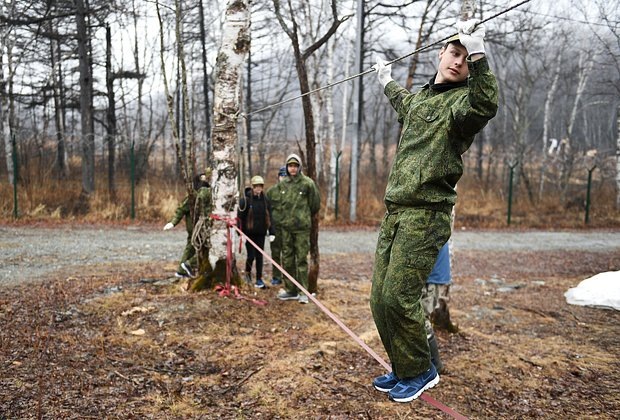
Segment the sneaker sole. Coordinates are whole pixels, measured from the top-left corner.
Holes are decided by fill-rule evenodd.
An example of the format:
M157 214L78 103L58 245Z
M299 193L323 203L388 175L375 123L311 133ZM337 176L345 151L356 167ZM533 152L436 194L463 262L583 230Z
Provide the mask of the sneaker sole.
M193 277L193 274L191 270L183 263L181 266L185 272L186 272L189 277Z
M280 300L284 301L293 300L298 300L298 296L294 297L282 297L278 296L277 298Z
M393 389L393 387L391 388L385 388L377 387L379 386L373 384L373 387L378 391L385 393L387 393Z
M430 381L420 390L415 394L413 396L407 397L396 398L389 394L389 398L393 401L397 402L402 403L410 402L418 398L422 393L428 389L432 388L439 383L439 375L437 374L435 378L434 378Z

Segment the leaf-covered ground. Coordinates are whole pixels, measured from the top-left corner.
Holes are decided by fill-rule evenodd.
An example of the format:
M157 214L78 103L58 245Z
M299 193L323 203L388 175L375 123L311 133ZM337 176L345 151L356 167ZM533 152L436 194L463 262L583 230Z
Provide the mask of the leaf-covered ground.
M423 400L397 405L369 385L373 377L383 373L381 366L313 305L276 301L277 287L262 291L243 289L244 300L218 297L214 292L189 293L167 276L175 266L157 263L123 268L106 266L88 267L78 275L0 289L0 418L180 418L321 418L340 419L449 418ZM455 280L450 307L453 322L459 325L459 333L437 333L446 369L439 385L428 394L469 418L589 418L620 419L620 312L567 305L562 293L596 271L620 270L620 262L614 253L504 252L487 253L462 251L455 254ZM322 257L318 298L383 357L385 356L368 309L372 255L344 254ZM266 299L266 306L255 305L248 298Z

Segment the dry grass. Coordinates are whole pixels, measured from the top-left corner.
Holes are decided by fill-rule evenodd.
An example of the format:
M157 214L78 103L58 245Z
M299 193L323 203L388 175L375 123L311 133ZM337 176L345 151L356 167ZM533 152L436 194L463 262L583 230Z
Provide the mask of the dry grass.
M448 418L425 402L394 404L370 386L371 378L382 373L381 367L312 305L276 301L276 288L257 292L270 303L266 306L252 305L249 301L220 298L213 292L188 294L164 278L160 284L139 281L161 268L161 263L124 272L64 278L3 289L0 295L0 412L8 418L315 418L343 419ZM612 262L611 269L619 269L611 254L589 253L579 256L589 262L579 264L574 254L546 252L525 254L465 252L455 254L458 277L452 292L451 315L460 328L459 334L437 333L446 369L439 385L428 394L471 418L619 418L620 406L618 395L618 312L567 306L562 294L593 268ZM368 307L372 261L367 255L330 256L324 259L319 298L385 359ZM518 282L522 286L510 293L498 291L498 284L487 280L499 267L506 283ZM521 259L527 258L527 274L522 269ZM244 288L246 297L257 291ZM351 278L353 270L362 277Z
M69 220L77 222L96 223L131 223L131 189L125 177L119 177L116 196L112 199L103 178L98 178L96 191L86 204L80 197L81 181L77 178L61 181L50 178L44 183L20 183L18 189L18 207L20 219L24 222ZM561 199L560 194L549 187L547 192L540 200L536 197L530 198L523 187L514 190L510 227L548 229L589 227L593 228L620 227L620 212L615 207L615 188L610 179L596 179L592 192L589 223L585 225L585 187L581 179L577 179L565 200ZM495 228L507 227L508 197L502 180L488 186L482 185L473 174L473 170L468 169L459 184L455 226L472 228L476 227ZM185 193L184 186L169 176L153 172L136 186L134 191L135 213L138 222L161 222L170 218ZM357 220L356 225L378 225L384 213L383 194L385 187L385 181L373 178L372 182L361 182L359 186ZM339 217L336 221L333 213L323 215L323 225L346 225L349 211L346 181L344 177L340 193ZM3 182L0 186L0 221L6 222L13 219L13 187ZM325 201L325 187L322 196Z

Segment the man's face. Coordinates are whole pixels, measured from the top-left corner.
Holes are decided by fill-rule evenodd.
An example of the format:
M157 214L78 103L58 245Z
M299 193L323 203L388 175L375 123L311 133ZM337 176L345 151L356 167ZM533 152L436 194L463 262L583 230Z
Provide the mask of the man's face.
M440 60L437 75L435 79L435 83L455 83L464 81L468 77L469 71L466 61L467 55L467 50L460 44L451 43L441 49L439 55Z
M260 195L263 191L263 187L265 187L261 184L255 184L257 185L252 185L252 190L254 195Z
M300 166L295 163L291 163L287 165L287 167L288 173L292 176L296 176L298 172Z

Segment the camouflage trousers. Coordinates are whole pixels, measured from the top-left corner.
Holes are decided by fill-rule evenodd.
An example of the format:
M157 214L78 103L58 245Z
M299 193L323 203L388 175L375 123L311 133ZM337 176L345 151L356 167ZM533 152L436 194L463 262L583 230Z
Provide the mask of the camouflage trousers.
M192 235L192 231L188 231L187 241L180 261L179 260L179 265L176 271L181 274L185 274L185 272L181 266L182 263L187 262L191 263L191 261L195 261L195 257L196 251L191 241Z
M282 267L301 284L304 288L308 289L308 256L310 245L310 231L299 231L293 232L283 229L282 232ZM285 278L284 280L285 288L289 293L301 292L292 282Z
M421 302L424 310L425 318L425 330L428 338L432 337L435 334L431 320L431 316L434 311L440 307L440 302L443 301L447 305L450 299L449 294L450 284L438 284L426 283L426 284L422 292Z
M271 256L274 262L282 266L282 241L283 243L282 234L282 230L276 228L274 241L270 243ZM282 274L280 270L274 265L272 265L272 278L282 280Z
M425 329L425 316L422 304L422 296L426 281L432 269L440 249L450 236L450 215L446 213L423 209L412 208L386 214L382 222L376 249L370 303L372 314L384 347L392 363L394 373L401 378L415 377L430 368L430 351Z

